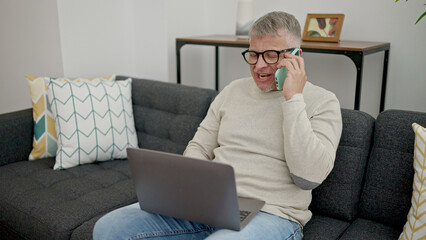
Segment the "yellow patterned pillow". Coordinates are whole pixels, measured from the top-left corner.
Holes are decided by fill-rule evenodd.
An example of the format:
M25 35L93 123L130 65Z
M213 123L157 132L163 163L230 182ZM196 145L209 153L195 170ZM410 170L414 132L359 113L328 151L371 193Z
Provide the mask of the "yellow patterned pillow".
M107 77L93 78L60 78L38 77L29 75L25 75L28 81L31 96L33 111L34 132L33 141L33 148L29 156L29 160L33 160L48 157L52 157L56 155L57 147L57 137L52 113L47 100L47 91L48 87L45 82L51 79L56 79L60 81L85 81L100 80L98 79L113 81L115 80L115 74Z
M414 169L415 171L413 185L413 192L411 202L412 204L409 212L407 218L407 222L404 227L403 231L398 239L422 240L426 240L426 128L423 127L416 123L411 124L415 134L414 159Z

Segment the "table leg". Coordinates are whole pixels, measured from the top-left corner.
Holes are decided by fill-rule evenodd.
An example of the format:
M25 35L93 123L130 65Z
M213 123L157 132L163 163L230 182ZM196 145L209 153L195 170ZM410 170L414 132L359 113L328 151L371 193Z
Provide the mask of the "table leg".
M219 89L219 46L216 45L215 48L215 88L217 92Z
M387 76L388 68L389 54L389 50L385 50L384 57L384 62L382 80L381 96L380 103L380 111L381 113L384 109L385 99L386 94Z
M185 42L180 42L176 41L176 55L177 79L177 84L181 84L181 59L180 50L182 46L186 44Z
M360 107L361 94L362 86L362 82L363 64L364 56L362 52L349 52L345 51L343 54L350 58L354 63L356 68L357 73L356 76L356 85L355 94L354 109L359 111Z
M355 99L354 109L356 110L360 110L361 91L362 89L362 77L363 71L362 73L363 65L363 57L362 57L358 66L356 66L357 68L356 82Z

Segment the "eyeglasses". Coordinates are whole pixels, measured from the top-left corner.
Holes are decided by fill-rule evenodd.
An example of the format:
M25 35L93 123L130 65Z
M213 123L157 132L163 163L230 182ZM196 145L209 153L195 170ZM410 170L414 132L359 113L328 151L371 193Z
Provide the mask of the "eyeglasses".
M290 49L285 49L280 51L274 50L267 50L263 52L260 52L252 51L248 49L243 52L242 53L244 59L247 63L251 65L255 65L258 61L259 55L262 55L264 61L268 64L274 64L278 62L280 54L286 52L291 52L295 50L295 48L288 48Z

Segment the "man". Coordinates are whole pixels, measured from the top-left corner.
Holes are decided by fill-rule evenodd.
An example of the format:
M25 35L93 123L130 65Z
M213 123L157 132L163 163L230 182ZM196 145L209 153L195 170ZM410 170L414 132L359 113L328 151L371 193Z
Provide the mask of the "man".
M165 239L302 239L302 227L308 222L312 215L308 208L311 201L311 190L319 185L332 170L342 128L340 105L334 94L307 82L303 58L294 55L294 48L300 48L301 41L300 26L294 16L283 12L272 12L262 17L255 22L249 34L251 47L243 53L244 59L250 64L251 78L237 79L223 89L211 105L206 117L200 125L195 135L186 148L184 155L230 164L234 167L238 196L263 199L267 203L242 231L233 231L144 212L136 204L113 211L98 221L95 227L94 239L142 239L146 238ZM275 71L283 66L288 70L282 91L277 91L274 76Z

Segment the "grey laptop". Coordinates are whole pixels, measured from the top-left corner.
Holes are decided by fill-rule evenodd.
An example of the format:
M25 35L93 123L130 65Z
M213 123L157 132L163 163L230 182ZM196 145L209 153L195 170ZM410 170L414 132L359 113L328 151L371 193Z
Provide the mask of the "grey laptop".
M237 197L234 172L231 166L215 162L191 158L180 155L167 153L144 149L128 148L127 153L138 199L141 209L150 212L218 227L234 230L241 230L266 203L260 200Z

